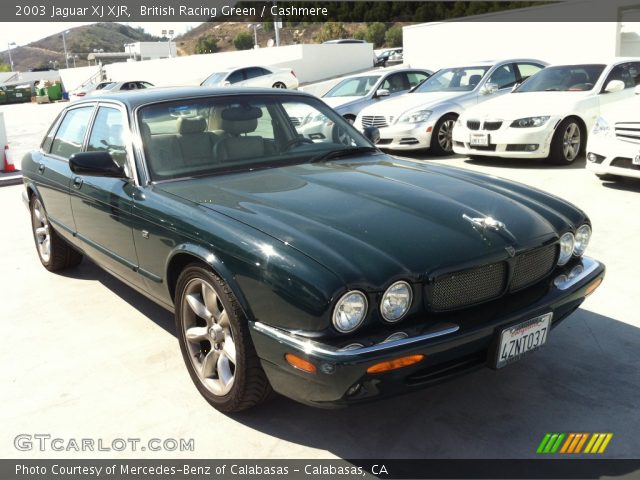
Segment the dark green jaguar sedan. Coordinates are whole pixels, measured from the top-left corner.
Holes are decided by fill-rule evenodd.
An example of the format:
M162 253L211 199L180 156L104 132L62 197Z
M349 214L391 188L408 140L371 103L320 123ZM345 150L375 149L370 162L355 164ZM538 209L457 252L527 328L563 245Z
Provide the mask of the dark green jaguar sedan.
M43 266L52 272L76 266L84 255L133 288L175 313L178 340L187 369L199 392L220 411L234 412L259 404L275 391L305 403L328 408L414 390L485 365L498 370L544 345L555 326L573 312L602 281L605 267L584 254L592 232L586 213L559 198L516 183L460 169L400 160L375 149L376 130L368 129L365 137L322 102L307 94L286 91L183 88L133 92L72 102L55 120L39 148L23 159L24 197L30 209L36 249Z

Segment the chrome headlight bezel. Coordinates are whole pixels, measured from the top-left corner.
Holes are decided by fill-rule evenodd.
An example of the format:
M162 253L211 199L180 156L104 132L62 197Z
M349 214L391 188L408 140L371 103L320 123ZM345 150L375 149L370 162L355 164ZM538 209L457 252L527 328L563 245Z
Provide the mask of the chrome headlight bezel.
M335 304L332 315L332 324L337 331L341 333L351 333L360 327L363 323L366 317L368 310L368 300L366 295L360 290L350 290L340 297L340 298ZM358 319L350 328L345 328L338 320L338 315L342 313L341 308L349 301L352 296L360 299L362 304L362 309Z
M510 125L510 127L515 128L531 128L542 127L547 123L551 116L534 116L532 117L525 117L514 120Z
M562 266L567 264L572 257L574 252L575 242L575 238L573 232L567 232L561 236L559 243L560 247L560 251L557 262L557 265Z
M590 239L592 234L592 230L589 224L582 224L576 231L575 236L574 253L573 251L574 256L581 257L585 252L589 244Z
M380 302L380 313L383 319L384 320L389 323L395 323L404 318L411 308L413 300L413 291L411 286L407 281L402 280L395 282L389 286L382 296ZM385 309L385 302L390 294L396 294L392 290L399 287L406 289L407 298L406 305L400 315L389 315L387 309Z
M414 124L426 122L429 118L433 112L430 110L419 108L408 111L398 117L397 123L407 123Z

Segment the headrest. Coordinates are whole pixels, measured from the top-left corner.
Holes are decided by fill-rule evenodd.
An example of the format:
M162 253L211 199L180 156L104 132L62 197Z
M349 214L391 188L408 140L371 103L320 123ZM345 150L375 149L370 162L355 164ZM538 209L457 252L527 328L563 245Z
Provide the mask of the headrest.
M571 83L574 84L587 83L588 81L588 76L583 72L574 72L571 76Z
M255 131L257 127L257 118L245 120L233 121L224 118L224 114L223 113L222 129L227 133L233 136L239 135L243 133L247 133Z
M252 120L256 120L262 117L262 110L256 107L246 106L234 106L224 109L222 112L222 119L233 122L242 121Z
M144 122L141 122L140 125L140 132L142 137L146 137L147 138L151 136L151 130L148 124Z
M180 117L178 120L178 132L181 134L189 134L202 133L207 129L207 124L205 118L201 116L191 118L187 117Z
M474 74L469 77L469 85L477 85L480 81L482 77L478 74Z

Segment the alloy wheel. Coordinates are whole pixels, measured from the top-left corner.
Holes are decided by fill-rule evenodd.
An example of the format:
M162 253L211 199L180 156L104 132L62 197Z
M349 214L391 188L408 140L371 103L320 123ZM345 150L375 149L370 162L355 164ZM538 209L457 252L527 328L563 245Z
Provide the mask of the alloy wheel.
M51 241L50 226L40 200L35 199L33 206L32 218L34 233L39 254L43 262L45 263L49 262L51 254Z
M452 134L455 123L456 120L450 119L444 121L441 125L437 133L437 137L438 143L443 150L447 152L452 152Z
M563 153L564 157L567 161L571 162L575 160L579 153L581 144L581 135L579 126L575 123L570 123L567 127L564 133L563 138Z

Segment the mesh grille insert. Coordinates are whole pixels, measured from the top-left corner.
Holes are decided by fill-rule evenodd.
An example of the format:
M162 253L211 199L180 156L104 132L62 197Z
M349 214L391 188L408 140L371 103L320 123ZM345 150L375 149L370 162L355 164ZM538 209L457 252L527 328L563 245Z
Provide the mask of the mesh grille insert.
M513 273L511 283L511 290L516 290L535 283L543 278L552 271L556 263L558 251L558 246L554 244L526 252L516 257L513 269Z

